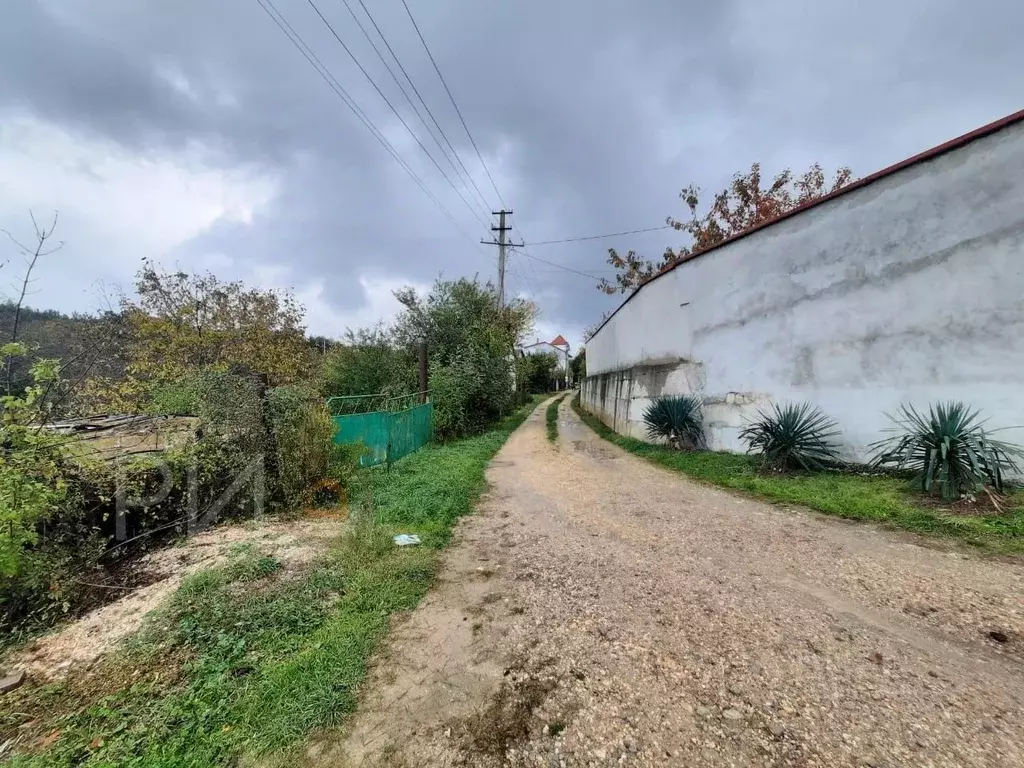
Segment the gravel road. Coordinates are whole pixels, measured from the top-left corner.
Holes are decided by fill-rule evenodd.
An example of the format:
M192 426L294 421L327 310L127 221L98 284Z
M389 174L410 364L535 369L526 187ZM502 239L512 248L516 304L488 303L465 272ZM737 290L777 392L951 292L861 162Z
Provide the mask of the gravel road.
M987 559L890 531L755 502L699 485L626 454L582 425L564 401L557 447L543 437L543 406L514 434L489 467L490 492L478 515L464 521L439 586L395 633L394 644L372 673L361 713L345 741L316 743L309 751L310 764L425 766L1024 766L1024 563Z

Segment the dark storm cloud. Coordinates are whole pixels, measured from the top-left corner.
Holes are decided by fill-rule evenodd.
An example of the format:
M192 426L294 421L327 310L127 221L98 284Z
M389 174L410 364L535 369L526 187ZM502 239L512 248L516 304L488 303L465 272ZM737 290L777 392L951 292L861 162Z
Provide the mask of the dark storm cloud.
M849 164L860 175L1021 107L1017 76L1024 61L1012 31L1021 28L1024 11L998 0L976 3L969 17L955 1L839 5L796 0L781 2L586 1L491 3L409 1L522 233L532 241L657 225L680 210L675 193L691 181L713 191L733 172L761 160L771 172L784 165ZM426 282L437 274L493 274L493 251L473 244L487 232L428 162L304 0L275 0L278 7L396 145L469 235L455 229L353 117L252 0L48 2L17 4L0 29L0 115L30 114L73 130L94 133L139 151L161 153L203 142L215 167L255 166L278 180L278 197L250 225L222 223L181 248L182 253L226 252L237 265L287 265L296 283L323 278L331 301L346 309L360 302L357 276L370 272ZM489 207L499 204L398 0L366 2L480 186ZM514 255L510 285L540 295L548 326L582 327L615 304L584 278ZM430 150L436 150L339 0L316 2ZM589 273L604 271L605 246L635 247L654 258L676 238L658 233L615 241L535 248L534 255Z

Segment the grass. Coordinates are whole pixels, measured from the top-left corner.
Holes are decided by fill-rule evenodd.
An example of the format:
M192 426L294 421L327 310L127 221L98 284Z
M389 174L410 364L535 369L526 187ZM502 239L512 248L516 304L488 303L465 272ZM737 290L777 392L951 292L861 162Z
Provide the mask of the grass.
M546 432L548 440L554 443L557 441L558 433L558 425L557 420L559 407L565 395L556 398L547 406L546 413Z
M413 609L429 588L455 521L471 511L484 488L487 463L540 399L536 397L527 406L489 432L466 440L427 447L387 469L372 469L357 474L351 496L362 500L353 513L352 530L340 537L314 565L296 574L282 571L280 562L252 547L234 547L229 563L188 577L171 600L117 656L101 663L92 677L33 688L28 686L4 697L0 720L0 743L17 734L27 747L10 762L17 768L45 766L128 766L168 768L250 764L257 757L263 766L294 763L294 750L312 730L336 726L353 712L369 658L379 646L394 613ZM399 532L420 534L423 544L418 547L395 547L390 537Z
M844 518L877 522L920 533L951 538L998 552L1024 552L1024 492L1014 491L1009 497L1005 514L967 515L946 514L928 505L926 501L910 489L907 481L898 477L827 471L789 474L764 474L757 471L757 459L751 456L721 452L682 452L619 435L581 408L578 396L571 404L580 418L603 438L640 457L703 482L742 492L751 496L777 503L797 505Z

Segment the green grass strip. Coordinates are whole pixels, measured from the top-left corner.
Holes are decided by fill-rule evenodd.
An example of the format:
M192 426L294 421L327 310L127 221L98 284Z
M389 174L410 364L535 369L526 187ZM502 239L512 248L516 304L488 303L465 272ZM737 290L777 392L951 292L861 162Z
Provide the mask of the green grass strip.
M1014 491L1007 500L1007 511L1001 515L953 515L923 506L915 497L906 480L894 477L836 472L769 475L758 472L756 458L746 455L722 452L680 452L620 435L581 408L578 395L572 402L572 406L581 419L603 438L646 460L703 482L730 489L773 502L797 505L844 518L873 521L920 533L947 537L999 552L1024 552L1024 492Z
M294 750L312 730L337 726L356 709L358 692L370 658L388 630L391 614L413 609L430 587L456 520L471 511L485 487L486 464L541 399L537 398L490 432L468 439L424 448L391 467L358 472L351 495L358 500L350 530L309 571L281 575L281 563L252 547L238 547L229 565L192 575L124 651L100 665L95 678L22 689L4 697L0 720L0 742L18 733L18 726L37 719L32 731L40 737L60 732L41 752L15 755L12 766L127 766L171 768L249 764L257 757L266 766L291 764ZM397 532L420 534L422 546L396 548L391 537Z
M557 442L558 432L558 410L566 395L556 398L547 406L546 413L546 432L548 440L552 442Z

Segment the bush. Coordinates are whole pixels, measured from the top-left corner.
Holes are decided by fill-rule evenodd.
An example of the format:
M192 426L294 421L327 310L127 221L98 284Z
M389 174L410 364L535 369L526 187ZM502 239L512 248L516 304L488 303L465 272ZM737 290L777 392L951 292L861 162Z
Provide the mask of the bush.
M314 392L295 386L273 388L268 394L268 406L276 451L277 485L285 508L292 509L299 505L310 504L320 484L327 479L344 486L354 465L349 451L333 443L334 422L324 401Z
M197 379L191 379L185 382L177 382L161 384L154 388L146 408L147 412L157 415L196 415L198 409L199 395L197 384Z
M806 402L799 404L788 404L782 407L775 403L768 412L759 411L757 419L743 428L739 437L748 444L748 452L761 456L762 466L783 470L816 470L825 468L836 463L839 458L839 446L832 440L839 435L838 424L818 408Z
M398 396L415 392L417 388L417 367L415 351L403 349L390 339L386 331L379 327L349 333L345 341L330 350L324 358L320 383L321 393L326 397L383 394L390 396Z
M645 411L643 416L649 438L666 440L673 448L680 449L684 447L695 448L703 446L704 442L703 428L702 401L697 397L685 395L673 397L663 397L655 399Z
M159 454L137 454L110 461L66 451L64 438L32 426L33 403L23 398L5 398L4 420L0 429L0 461L0 633L49 625L62 617L75 615L110 597L111 591L101 586L117 579L116 568L122 563L187 531L192 500L201 514L212 508L257 455L265 455L266 512L285 511L313 501L318 492L343 493L357 460L353 448L333 445L334 424L323 401L312 391L292 386L271 389L262 404L252 378L206 371L178 387L167 387L165 403L193 400L186 411L200 415L201 437ZM254 493L256 478L250 477L217 512L218 519L251 518L257 509ZM122 541L118 538L116 506L118 497L150 500L126 506Z
M514 403L510 365L509 361L481 345L471 343L460 351L449 364L438 366L431 372L430 387L434 404L434 430L437 437L442 440L479 433L511 411Z
M962 402L941 402L930 406L927 414L922 414L909 405L902 406L896 416L888 416L895 425L889 431L893 435L872 445L875 455L873 462L875 466L888 466L914 473L914 483L921 491L932 492L937 488L943 500L952 500L981 491L987 483L999 492L1003 492L1005 472L1020 470L1016 460L1024 457L1024 450L1016 445L993 440L986 435L977 410L972 410Z

